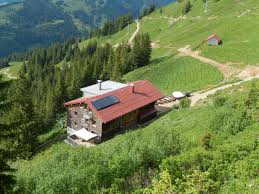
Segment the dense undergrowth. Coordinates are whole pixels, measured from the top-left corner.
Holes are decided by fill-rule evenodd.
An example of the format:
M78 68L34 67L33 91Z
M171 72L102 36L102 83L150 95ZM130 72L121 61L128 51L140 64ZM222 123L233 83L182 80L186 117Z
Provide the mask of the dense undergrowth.
M259 182L258 175L259 156L258 137L258 119L259 113L258 109L259 101L258 93L259 81L247 84L228 90L228 94L221 92L210 98L206 104L187 109L174 110L148 126L142 129L119 136L94 148L89 149L83 148L73 148L61 142L29 161L16 163L18 169L16 190L20 193L139 193L216 193L254 193L258 187Z

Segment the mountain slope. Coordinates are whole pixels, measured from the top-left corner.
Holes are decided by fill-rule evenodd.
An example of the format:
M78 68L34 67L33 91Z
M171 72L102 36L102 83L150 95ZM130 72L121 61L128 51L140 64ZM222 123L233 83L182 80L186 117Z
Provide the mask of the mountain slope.
M182 11L187 1L171 4L160 9L139 21L140 23L140 33L148 32L151 37L153 50L151 58L156 59L149 67L140 68L130 73L123 78L127 81L142 79L148 79L158 86L162 90L169 94L174 89L178 89L171 81L170 77L176 74L178 68L174 65L182 66L177 57L185 58L187 55L195 59L195 60L185 60L191 67L196 59L216 67L225 77L225 81L229 81L239 79L245 79L250 76L259 75L259 59L256 53L259 52L258 48L259 37L256 35L259 18L258 11L259 7L254 0L238 1L233 0L229 1L214 1L210 0L208 12L204 12L204 4L200 1L191 1L192 8L187 14L183 15ZM103 44L106 42L116 45L122 41L127 41L130 37L126 29L110 37L103 37L96 40ZM215 33L223 40L223 44L219 46L207 46L207 37ZM90 40L86 40L79 44L83 48ZM131 30L136 28L134 24L130 26ZM156 73L161 69L162 74ZM172 73L167 71L171 69ZM208 85L204 87L212 87Z
M71 37L86 36L87 31L92 28L102 25L107 19L112 19L130 12L137 16L142 9L146 6L153 3L158 6L166 4L174 0L165 0L161 1L155 0L143 0L139 1L133 0L116 1L108 0L103 1L87 0L25 0L24 2L12 4L0 8L0 56L3 56L15 51L15 52L24 50L30 48L41 46L45 46L53 42L62 41Z
M217 93L191 108L182 108L174 110L146 127L126 134L120 135L109 141L90 149L69 147L62 142L58 143L29 161L17 162L14 166L19 169L16 174L18 182L15 189L19 193L137 193L256 193L259 184L258 173L259 149L258 144L259 104L258 91L259 83L257 79L250 83L244 83ZM140 32L149 32L152 39L153 52L152 56L153 60L150 65L136 70L124 76L125 81L134 81L140 79L149 79L168 95L174 90L185 90L208 89L222 83L223 75L217 65L212 65L214 61L237 70L231 79L225 78L224 82L240 79L239 74L245 72L253 63L256 70L259 59L251 50L257 51L257 45L258 37L254 36L257 28L257 5L255 1L247 0L209 1L209 12L203 13L204 5L201 0L191 1L192 9L186 16L182 18L182 11L186 1L170 5L141 20ZM122 41L128 41L136 28L135 22L130 28L108 37L94 38L101 44L108 42L115 46ZM206 38L213 33L217 33L223 40L223 45L212 47L206 45ZM190 58L192 52L212 61L207 64L197 59ZM84 48L90 40L80 42L80 47ZM244 9L250 9L249 13L243 14ZM238 29L235 22L243 27ZM245 76L251 77L255 71ZM187 55L183 55L182 51L187 51ZM246 36L246 41L240 40Z
M62 143L58 143L48 150L29 161L17 163L18 171L18 183L16 189L21 193L27 192L34 193L131 193L144 193L144 187L152 188L152 184L158 176L158 172L167 172L171 178L167 181L161 180L162 188L154 183L153 187L157 186L156 192L146 191L145 193L165 193L163 188L168 191L185 193L189 191L198 191L208 193L255 193L258 183L257 169L259 148L257 144L258 130L258 121L246 122L247 117L240 113L240 107L242 111L247 110L243 104L248 98L248 94L251 87L249 83L224 91L209 99L209 103L201 104L197 107L172 111L148 126L133 132L119 136L94 148L74 148ZM250 116L256 116L256 109L248 109ZM259 82L257 81L254 86L259 87ZM220 98L225 100L218 104ZM232 91L237 95L229 95ZM188 181L196 183L190 185Z
M256 1L252 0L239 1L234 0L226 1L214 1L209 1L209 7L208 12L204 13L204 4L200 1L191 1L192 8L189 13L183 15L182 11L186 1L180 3L176 3L166 6L147 17L143 18L140 22L141 24L141 28L140 32L148 32L152 38L154 50L153 55L156 58L166 55L177 53L179 48L183 48L189 45L193 49L202 53L200 54L223 63L228 63L237 67L255 64L255 65L259 63L258 56L257 58L259 37L257 36L259 16L258 13L259 7ZM206 41L209 35L213 34L216 33L223 41L223 45L219 46L208 46ZM116 43L116 39L110 37L106 40Z

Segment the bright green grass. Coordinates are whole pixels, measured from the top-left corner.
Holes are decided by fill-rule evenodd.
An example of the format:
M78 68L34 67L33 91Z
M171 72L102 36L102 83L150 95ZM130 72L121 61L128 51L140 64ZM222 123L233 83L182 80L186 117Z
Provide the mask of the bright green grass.
M207 13L204 12L204 5L201 0L191 0L192 6L192 10L187 14L185 18L182 18L182 11L183 3L174 3L162 8L162 13L158 10L153 13L149 16L144 18L140 21L142 33L147 32L150 34L152 42L156 42L158 48L154 49L152 56L153 59L169 56L177 52L177 49L189 45L195 50L200 50L203 56L216 60L223 63L232 63L237 67L242 67L251 64L259 65L259 58L257 53L259 53L259 38L258 34L259 28L259 4L254 0L241 0L243 1L229 0L226 1L222 0L218 2L213 1L209 1L209 9ZM101 37L96 40L102 44L108 42L114 45L123 41L127 41L135 30L136 25L135 23L130 26L130 34L127 28L110 37ZM215 33L223 39L223 45L219 46L208 46L206 41L208 36ZM81 42L80 48L84 47L88 42L90 40ZM168 18L179 19L174 21Z
M134 81L144 79L150 80L153 83L159 88L166 94L169 94L176 90L186 91L193 91L203 89L209 86L217 84L223 80L222 74L215 68L209 65L204 64L197 60L187 57L182 58L166 57L166 58L155 60L150 65L133 71L124 76L125 81Z
M151 57L152 60L162 58L171 56L177 53L174 48L155 48L152 50L152 54L151 56L152 58Z
M48 132L39 136L38 137L38 141L39 145L41 145L50 140L58 136L59 135L64 134L66 133L66 129L65 129L62 127L55 125L57 126L55 126L51 129L52 130Z
M225 63L229 62L233 62L240 66L250 64L259 64L259 58L257 53L259 53L259 38L258 34L259 28L259 6L257 2L253 0L247 0L241 1L229 0L227 1L218 1L220 2L209 1L210 10L206 13L203 12L205 6L199 1L191 1L193 6L191 12L187 14L186 19L180 19L176 22L164 17L172 17L177 18L183 14L181 12L183 4L175 3L163 8L163 12L161 13L157 11L141 21L141 32L149 32L153 42L157 41L161 48L172 47L176 49L169 49L174 53L179 48L189 45L194 49L202 50L202 55ZM213 47L207 46L206 40L208 36L215 33L218 34L222 39L224 43L222 46L215 46ZM237 17L247 10L249 10L249 12L240 17Z
M88 40L82 41L79 45L80 49L86 47L89 42L95 40L99 42L101 44L110 43L112 45L116 45L118 43L124 42L128 42L128 41L132 35L136 30L136 24L134 21L129 27L129 28L127 27L115 34L111 36L107 36L98 38L93 38Z
M13 77L17 77L18 74L22 66L23 62L10 62L9 65L10 63L10 67L8 67L0 69L0 74L4 75L3 76L3 80L7 81L11 79L6 75L8 74L12 76Z
M184 110L180 112L172 112L158 120L152 124L142 129L122 135L120 135L109 141L91 149L83 148L75 148L65 144L64 142L53 145L53 147L32 159L34 160L17 162L14 167L19 169L16 173L17 177L18 185L23 185L31 189L36 193L60 193L67 192L71 193L82 193L83 189L87 193L96 181L99 186L99 177L105 182L103 178L108 179L110 173L115 176L120 173L124 175L124 169L134 169L141 159L143 152L151 150L159 157L165 157L164 153L163 146L171 147L175 143L169 143L171 139L171 134L177 132L181 133L182 141L188 145L196 146L200 143L203 136L207 133L209 124L213 111L207 108L200 107L189 110ZM158 135L158 128L163 134ZM145 148L143 142L150 147ZM186 118L191 119L186 124ZM81 187L81 192L77 189ZM168 144L164 145L165 140ZM84 185L83 188L79 185ZM159 136L164 138L158 138Z
M198 149L205 151L201 148L203 140L203 136L213 132L210 128L211 122L216 114L217 110L214 106L206 105L185 109L175 110L162 117L151 124L143 128L123 135L119 135L109 141L90 149L82 148L75 148L67 145L62 142L54 145L46 151L38 155L29 161L20 161L15 163L14 167L18 169L16 173L17 177L17 184L37 193L64 193L62 192L76 193L85 192L94 188L100 189L110 177L127 177L128 173L136 172L140 165L144 166L146 161L141 162L146 155L147 160L150 157L156 157L152 159L159 161L168 157L174 157L173 153L167 153L163 148L173 150L175 145L172 137L179 133L182 150L180 154L189 157L193 150ZM228 154L232 151L241 150L239 158L231 164L226 164L235 171L242 174L244 171L236 169L234 165L243 162L249 162L244 156L249 156L249 152L255 150L256 140L258 133L258 123L254 123L254 125L235 135L228 136L225 138L219 138L220 142L216 144L214 149L209 152L216 155L215 159L220 156L224 159L224 150L228 149ZM247 83L236 87L235 92L238 95L227 95L231 98L240 100L240 96L248 95L247 92L240 91L240 88L247 87ZM234 89L231 88L226 90L225 95ZM259 81L254 82L259 86ZM228 186L228 181L225 185Z

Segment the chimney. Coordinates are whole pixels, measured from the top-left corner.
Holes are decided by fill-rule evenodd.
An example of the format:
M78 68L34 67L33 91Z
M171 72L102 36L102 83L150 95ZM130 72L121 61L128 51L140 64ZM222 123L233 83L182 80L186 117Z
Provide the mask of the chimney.
M102 90L102 80L97 80L97 82L99 86L99 90Z
M134 92L134 84L130 84L131 90L133 94Z

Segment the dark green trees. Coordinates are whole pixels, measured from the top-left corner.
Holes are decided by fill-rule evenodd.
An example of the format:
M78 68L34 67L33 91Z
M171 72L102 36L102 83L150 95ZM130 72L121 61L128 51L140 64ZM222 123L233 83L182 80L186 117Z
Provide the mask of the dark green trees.
M83 49L79 49L77 41L71 40L63 44L54 44L48 48L36 49L25 55L26 60L23 65L19 78L13 82L12 86L9 93L9 99L11 99L11 109L7 115L7 121L11 126L11 130L15 135L13 147L21 158L25 158L29 157L34 149L37 142L36 137L51 127L64 111L63 102L83 96L79 88L96 83L97 79L108 80L121 81L124 74L137 68L149 64L151 52L150 39L148 34L139 34L135 39L132 46L125 43L121 44L116 48L109 44L100 45L95 42L91 42Z
M117 18L118 19L112 20L108 20L110 21L105 22L102 28L98 28L91 31L89 35L89 38L102 36L106 36L114 34L119 31L121 30L131 23L132 23L133 19L132 15L133 14L129 13L125 15Z
M184 15L188 13L191 11L191 6L192 8L190 1L188 0L184 5L182 12L183 16Z
M8 119L11 126L11 129L15 135L14 136L14 144L15 150L19 156L23 158L27 158L31 153L33 149L36 142L36 130L37 124L34 109L33 103L32 102L30 85L27 78L22 74L19 79L15 81L12 87L13 94L11 111L9 112Z
M12 187L15 182L14 177L12 174L13 169L8 165L8 161L14 158L13 154L11 150L7 149L8 145L4 145L4 141L6 142L10 141L11 138L12 140L12 136L13 136L11 132L10 125L4 123L3 115L3 111L6 111L9 104L9 103L8 99L7 99L4 91L7 85L6 83L2 82L2 79L0 75L0 91L1 89L0 96L0 117L1 115L0 122L0 130L1 128L0 137L0 143L1 141L0 150L0 193L10 193L10 191Z
M132 61L134 69L137 68L148 65L149 64L152 50L151 45L151 41L149 36L148 33L144 33L146 34L141 34L137 35L133 43L132 54L131 52L132 57Z

